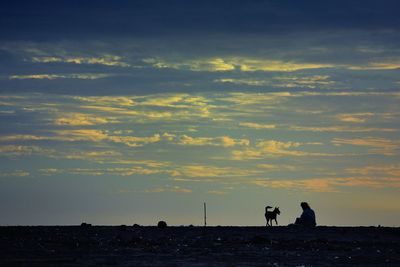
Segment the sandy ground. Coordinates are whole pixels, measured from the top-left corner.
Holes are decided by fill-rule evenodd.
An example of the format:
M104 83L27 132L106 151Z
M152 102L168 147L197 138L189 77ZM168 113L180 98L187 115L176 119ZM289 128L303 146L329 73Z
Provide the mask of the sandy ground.
M313 229L304 229L293 227L168 227L163 229L155 227L109 226L51 226L19 227L0 227L0 266L200 266L356 266L400 266L400 228L372 227L317 227Z

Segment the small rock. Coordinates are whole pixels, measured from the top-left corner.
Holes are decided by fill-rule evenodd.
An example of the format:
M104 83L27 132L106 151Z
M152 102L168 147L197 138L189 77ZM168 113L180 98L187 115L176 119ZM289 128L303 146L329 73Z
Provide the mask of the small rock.
M164 221L159 221L157 225L158 228L166 228L167 227L167 223Z
M91 224L87 224L89 223L82 222L81 225L81 227L90 227L93 225Z

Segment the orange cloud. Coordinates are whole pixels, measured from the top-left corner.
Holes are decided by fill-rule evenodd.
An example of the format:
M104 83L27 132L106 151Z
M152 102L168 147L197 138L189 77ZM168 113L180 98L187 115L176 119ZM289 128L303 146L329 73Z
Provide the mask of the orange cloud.
M352 139L338 138L334 138L331 142L335 145L349 145L367 147L370 154L380 154L390 156L396 155L400 147L400 142L382 138L366 137L364 138L356 138Z
M380 179L368 177L349 177L345 178L319 178L307 179L291 180L287 179L279 180L259 180L251 181L251 184L264 187L290 189L306 191L323 192L336 192L340 191L340 188L347 187L353 187L382 188L400 188L400 178L382 178Z
M193 191L192 189L184 188L177 186L167 186L165 187L156 187L144 190L144 192L149 193L160 193L165 192L182 193L192 193Z

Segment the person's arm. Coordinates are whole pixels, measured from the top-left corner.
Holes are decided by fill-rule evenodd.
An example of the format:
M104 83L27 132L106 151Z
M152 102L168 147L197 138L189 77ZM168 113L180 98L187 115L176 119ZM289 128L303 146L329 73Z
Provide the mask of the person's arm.
M306 211L304 210L301 215L300 218L301 221L304 221L306 219L307 215L306 216Z

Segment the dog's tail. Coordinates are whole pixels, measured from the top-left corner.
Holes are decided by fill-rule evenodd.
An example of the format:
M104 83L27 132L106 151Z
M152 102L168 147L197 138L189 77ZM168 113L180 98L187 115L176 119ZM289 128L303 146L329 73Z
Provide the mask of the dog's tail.
M269 208L273 208L270 206L266 206L265 209L266 213L267 212Z

